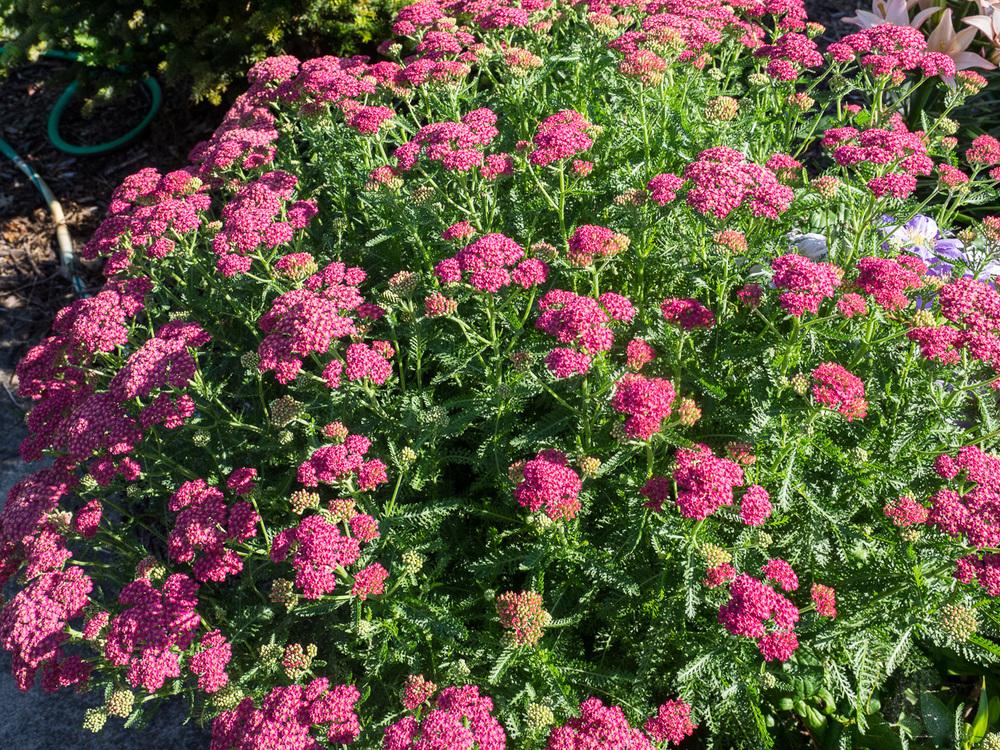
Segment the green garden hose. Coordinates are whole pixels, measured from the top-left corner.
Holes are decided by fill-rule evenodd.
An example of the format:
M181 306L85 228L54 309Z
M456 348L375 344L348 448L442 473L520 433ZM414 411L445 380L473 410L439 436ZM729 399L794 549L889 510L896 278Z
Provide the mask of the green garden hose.
M54 147L63 152L74 155L97 155L117 149L135 138L150 124L158 112L162 103L162 91L155 79L147 77L142 81L151 94L150 108L142 120L132 129L118 138L98 144L83 146L69 143L62 138L59 129L59 123L66 108L77 92L78 84L74 81L63 91L50 112L47 125L47 135Z
M33 167L22 159L6 140L0 138L0 153L10 159L19 170L23 172L42 195L49 209L55 224L59 259L63 271L68 277L76 294L81 296L85 294L85 288L81 278L76 273L75 257L72 242L61 205L42 178L38 174Z
M149 109L139 124L118 138L98 144L84 146L67 142L60 133L59 125L66 108L77 93L78 85L75 80L61 94L50 112L47 124L47 135L53 146L60 151L77 156L97 155L112 151L135 139L152 121L162 105L162 91L156 80L147 76L143 81L151 97ZM63 272L69 279L76 295L86 296L85 286L76 271L75 254L61 205L47 185L34 168L23 159L6 140L0 138L0 154L10 159L38 190L47 204L55 224L59 259ZM53 50L41 53L47 57L75 61L79 59L78 53L65 51ZM126 68L119 68L119 72L126 72Z

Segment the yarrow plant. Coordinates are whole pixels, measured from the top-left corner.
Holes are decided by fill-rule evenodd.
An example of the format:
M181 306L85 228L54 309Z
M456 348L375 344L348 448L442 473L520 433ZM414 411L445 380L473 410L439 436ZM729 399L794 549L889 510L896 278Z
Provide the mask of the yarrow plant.
M1000 660L1000 440L1000 294L995 287L1000 217L975 218L1000 179L1000 144L987 135L960 146L940 120L917 129L902 119L914 92L939 86L952 109L977 90L916 28L877 24L824 49L798 0L639 3L604 0L421 0L402 9L377 57L268 58L250 70L248 88L187 168L164 174L146 168L124 182L83 255L104 262L105 287L67 307L17 369L20 396L33 403L22 457L44 464L12 488L0 517L0 571L10 590L0 612L0 639L20 688L87 692L86 727L142 722L156 703L182 694L216 750L311 750L349 745L367 750L644 750L669 747L973 747L993 716L994 684L961 678Z

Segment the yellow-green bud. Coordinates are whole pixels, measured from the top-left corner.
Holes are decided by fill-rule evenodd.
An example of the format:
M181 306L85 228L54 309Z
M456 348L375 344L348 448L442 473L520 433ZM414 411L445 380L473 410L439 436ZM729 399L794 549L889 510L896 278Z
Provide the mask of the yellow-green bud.
M122 718L126 718L131 713L134 706L134 695L130 690L120 689L112 692L107 701L106 706L107 715Z
M401 558L404 571L411 575L415 575L421 571L425 563L425 557L416 551L408 550L402 554Z
M939 623L942 630L957 641L962 642L966 641L978 631L978 620L975 610L961 604L947 604L940 610Z
M103 708L88 708L84 713L83 728L95 734L100 732L104 727L108 718L106 713Z
M529 730L533 733L541 733L550 727L555 724L555 717L551 708L543 704L533 703L528 705L526 712L526 722Z

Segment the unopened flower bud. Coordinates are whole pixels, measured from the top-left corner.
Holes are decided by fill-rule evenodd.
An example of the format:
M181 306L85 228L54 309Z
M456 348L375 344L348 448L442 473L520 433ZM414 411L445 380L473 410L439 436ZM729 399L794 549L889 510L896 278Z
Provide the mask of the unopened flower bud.
M543 704L533 703L528 705L526 712L526 721L529 731L536 734L540 734L555 724L555 717L551 708Z
M811 184L819 195L828 200L833 199L837 194L840 183L839 179L833 176L827 175L813 180Z
M978 235L975 229L971 227L967 227L958 232L956 237L966 244L970 244L977 239Z
M108 717L104 709L95 707L86 709L84 713L83 725L83 729L96 734L102 731L106 723Z
M404 572L411 575L416 575L421 571L425 563L425 557L416 551L408 550L402 554L401 559Z
M919 540L923 536L922 529L917 526L913 526L900 529L900 537L908 543L913 543Z
M958 131L959 127L959 123L950 118L941 118L938 122L939 129L944 135L949 136L955 135Z
M136 578L146 578L152 581L158 581L166 577L167 573L166 567L155 558L151 556L144 558L137 564L136 571Z
M260 659L263 664L273 667L277 665L282 658L285 649L279 644L274 643L262 644L259 650Z
M705 118L711 121L722 122L731 121L737 117L739 113L739 104L737 100L731 97L725 96L719 96L709 101L705 108Z
M621 206L628 205L632 205L637 206L642 205L646 202L648 195L646 191L641 189L633 188L624 191L614 197L613 202L617 205Z
M286 579L275 579L272 584L269 596L269 600L273 603L285 605L288 610L292 609L298 601L298 596L295 592L293 582Z
M788 96L787 102L791 107L801 112L809 111L815 103L814 99L803 92L797 92Z
M822 35L826 31L826 27L820 23L811 21L806 23L805 28L808 38L815 38Z
M356 515L357 512L355 500L348 498L341 498L330 501L326 507L334 523L338 523L349 520Z
M271 426L278 428L284 427L298 417L303 412L303 404L290 396L286 395L272 401L269 406L269 417Z
M579 465L581 472L585 477L590 478L596 477L597 473L601 466L602 461L598 458L593 456L586 456L580 459Z
M222 711L230 710L236 707L242 700L244 696L241 690L232 683L228 683L210 697L209 702L213 707Z
M320 497L318 493L312 492L305 490L295 490L289 497L289 502L293 511L300 516L305 510L318 508L320 503Z
M809 377L803 373L797 373L791 377L789 382L791 387L798 395L803 396L808 392L810 385Z
M720 565L729 563L733 560L731 554L723 548L715 544L707 543L701 546L701 553L708 567L716 567Z
M134 706L134 695L130 690L124 689L119 689L112 692L108 698L105 707L108 715L121 718L125 718L129 716Z
M416 274L412 272L403 270L396 273L388 280L389 288L398 294L406 295L412 292L416 287L419 280Z
M434 196L435 190L432 186L421 186L412 191L411 198L414 205L421 205L425 204Z
M848 79L841 75L838 74L831 77L829 84L831 91L837 94L843 93L849 90L852 86Z
M978 631L978 620L975 610L961 604L947 604L940 610L939 623L942 630L958 642L965 642Z
M702 412L693 399L687 398L682 398L678 406L678 414L680 422L683 426L690 427L696 424L701 417Z

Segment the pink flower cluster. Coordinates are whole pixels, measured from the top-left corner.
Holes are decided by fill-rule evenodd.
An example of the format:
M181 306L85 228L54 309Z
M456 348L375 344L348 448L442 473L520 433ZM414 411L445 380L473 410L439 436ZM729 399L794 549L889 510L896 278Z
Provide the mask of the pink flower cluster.
M648 342L643 339L636 338L630 341L626 348L626 357L627 365L630 370L639 371L645 366L656 359L656 351Z
M260 74L270 65L273 76L294 75L299 66L298 60L290 56L264 60L247 74L251 84L250 89L238 97L210 138L195 145L188 157L200 177L210 180L235 167L248 171L258 169L272 162L276 152L275 144L279 137L274 113L269 110L268 102L272 97L273 89L268 89L268 76ZM286 67L282 73L277 72L279 67Z
M647 440L654 434L660 431L663 420L669 418L677 395L672 383L662 378L648 378L637 373L626 373L616 384L611 406L617 411L628 415L624 425L626 435L636 440Z
M621 708L617 706L606 706L599 698L591 697L580 704L580 716L569 719L564 725L554 728L549 735L546 750L654 750L652 743L641 731L631 726Z
M760 3L753 0L727 4L721 4L708 0L695 0L691 2L656 3L647 7L651 13L642 18L642 31L627 31L611 41L607 46L623 55L619 70L626 75L637 76L648 85L657 81L655 74L666 68L668 62L656 53L666 54L670 50L677 50L676 59L703 68L706 61L705 48L722 42L724 32L731 30L742 35L740 41L745 47L753 48L759 45L765 33L762 26L739 18L733 8L739 8L749 16L758 16L766 14L782 15L796 3ZM611 24L616 20L611 14L611 4L603 2L588 2L594 25ZM785 28L801 27L801 22L793 23L789 15L779 23ZM799 7L793 15L805 15ZM786 21L791 22L792 26L784 26Z
M590 149L594 142L592 136L595 128L578 112L566 109L551 115L538 124L532 140L535 146L528 156L531 163L537 166L546 166L558 161L569 159Z
M394 155L397 164L394 171L398 175L409 171L415 167L421 155L433 162L438 162L448 171L467 172L483 165L485 160L483 148L489 145L497 135L496 114L488 108L481 108L468 113L458 122L438 122L423 126L411 140L396 149Z
M232 648L220 630L216 629L205 634L200 641L198 652L191 656L188 666L191 672L198 677L198 688L204 692L210 694L217 692L229 682L229 676L226 670L232 655Z
M282 562L291 556L295 574L295 584L306 599L315 600L335 590L337 582L337 569L353 565L360 557L360 540L343 534L337 526L317 514L304 517L297 526L285 529L274 536L269 556L274 563Z
M672 699L660 705L656 715L647 720L643 727L654 742L665 742L672 745L679 745L697 729L697 725L691 720L691 705L682 700Z
M754 52L755 56L769 58L767 72L772 78L782 81L793 81L797 79L802 69L814 68L819 67L823 64L823 57L814 41L804 34L793 32L789 32L778 38L773 44L760 46Z
M605 227L593 225L580 225L571 235L568 242L568 259L575 266L588 266L592 264L595 257L602 258L613 257L629 246L629 238Z
M698 155L698 159L685 168L684 177L691 182L686 198L688 205L703 215L710 214L718 219L723 219L749 201L750 211L755 216L775 219L790 207L794 194L790 188L781 184L770 170L748 161L742 153L725 146L717 146L703 151Z
M542 596L536 592L530 591L515 592L507 591L497 597L496 602L497 613L501 626L511 631L514 642L519 645L533 646L541 639L545 625L549 622L548 614L545 610Z
M678 488L677 503L681 515L687 518L698 520L706 518L721 507L733 505L733 490L744 483L744 474L742 468L731 460L715 456L708 446L700 444L692 449L678 449L676 453L677 466L673 473L673 479Z
M460 687L447 687L441 691L434 703L434 707L423 715L419 720L413 716L406 716L390 726L385 730L382 750L506 750L506 735L500 722L492 715L493 703L490 697L480 694L479 688L471 684Z
M691 330L698 327L711 328L715 325L715 318L714 313L697 300L689 298L668 298L663 300L660 307L664 319L679 326L685 330Z
M553 520L573 519L581 508L579 496L582 485L579 475L569 466L565 454L556 450L542 450L534 458L526 462L521 470L522 478L514 491L514 496L519 504L533 512L542 510Z
M62 500L68 496L77 479L60 462L53 467L41 470L29 475L14 485L8 493L7 500L0 512L0 584L5 583L25 564L24 578L32 578L41 573L60 569L70 555L49 516L57 510Z
M17 686L23 691L31 689L38 668L52 664L58 669L58 662L62 657L61 644L69 638L66 629L68 622L81 615L94 584L80 567L69 567L64 570L46 573L27 584L0 610L0 646L11 654L12 670Z
M413 711L426 702L432 697L437 688L436 684L424 678L423 675L415 675L411 674L407 678L404 686L403 703L404 708L409 711Z
M353 434L346 437L342 443L317 448L299 467L297 473L298 482L307 487L316 487L319 483L332 484L355 479L360 490L368 491L387 481L385 464L377 459L364 459L370 447L370 440L364 436Z
M945 53L927 51L927 41L921 31L909 26L900 26L884 23L848 35L827 47L827 52L836 63L852 62L857 56L861 65L877 75L888 75L916 70L926 76L950 77L956 75L955 63Z
M740 509L740 516L743 523L749 526L759 526L766 522L772 512L772 507L769 494L762 486L754 484L748 487L741 500Z
M113 463L127 460L138 475L137 466L131 459L119 458L132 452L142 436L136 421L112 393L95 393L87 383L84 368L98 352L109 352L128 342L128 321L144 309L144 300L152 285L148 278L111 281L94 297L78 300L58 313L53 324L54 334L30 350L17 366L20 395L38 402L28 417L29 434L21 446L21 455L27 462L39 459L45 449L51 448L67 456L73 465L99 453L101 466L91 467L95 475L104 478L115 474Z
M361 601L365 601L370 596L384 594L384 584L389 575L389 571L379 563L373 563L358 571L355 575L351 593Z
M956 364L961 361L963 350L971 357L989 367L996 374L1000 374L1000 295L993 285L967 277L962 277L950 282L940 289L937 296L941 314L953 325L917 327L908 332L908 338L918 343L923 357L945 364ZM993 388L1000 386L995 380Z
M843 271L833 264L813 262L804 256L792 253L775 258L771 262L774 286L783 290L779 297L779 303L786 312L800 318L806 311L816 314L820 304L824 299L833 297L834 291L841 283Z
M197 609L199 585L186 575L177 573L167 577L159 590L149 578L140 577L125 586L120 592L119 602L124 608L120 613L111 618L104 650L105 657L114 665L127 666L126 677L130 685L154 692L164 685L165 680L180 677L180 654L194 642L201 620Z
M614 333L611 327L612 321L631 322L637 312L629 299L613 292L606 292L597 299L582 296L566 290L552 289L544 294L537 304L541 314L535 322L535 327L553 337L563 344L574 344L580 351L564 347L558 347L552 350L546 359L547 368L560 378L587 373L591 364L590 355L611 350L614 340Z
M147 168L127 177L112 195L107 215L92 237L81 249L81 257L90 260L100 257L107 257L105 272L109 277L128 268L132 254L139 250L151 258L162 258L175 248L175 237L191 232L202 225L202 213L210 209L211 199L203 182L194 176L194 169L180 170L161 175L156 169Z
M661 206L663 206L675 200L678 192L684 184L684 179L671 173L661 173L650 179L647 185L651 200Z
M810 595L815 605L816 611L819 616L833 619L837 617L836 600L836 591L831 587L818 583L814 583L811 588Z
M946 480L956 480L961 474L964 479L957 490L946 488L940 490L931 497L931 507L927 516L927 523L952 536L964 536L970 546L980 549L991 549L1000 546L1000 459L981 450L978 446L970 445L960 449L954 459L945 453L935 461L935 470ZM975 554L960 559L956 576L966 584L977 578L991 596L1000 596L1000 566L994 564L997 558L988 554L981 558ZM920 512L913 510L912 516L917 518Z
M896 115L890 120L890 129L872 128L861 132L852 127L840 127L825 131L822 146L832 149L833 158L842 166L857 168L861 165L872 165L880 169L880 174L868 181L868 186L878 198L888 194L902 200L915 190L918 176L927 176L933 172L934 162L927 154L926 138L922 131L909 131L900 116Z
M240 187L234 197L221 209L223 227L212 240L212 246L217 258L217 268L225 276L247 273L253 263L252 254L261 247L272 248L291 240L295 230L304 228L318 211L315 201L290 201L298 181L295 176L281 171L271 171Z
M868 257L860 259L857 265L859 272L854 284L866 293L872 296L877 304L887 310L898 310L910 305L910 300L904 292L919 289L923 283L921 276L926 273L927 267L921 260L911 256L901 256L895 259Z
M366 312L363 298L357 288L365 280L365 273L360 268L348 267L341 263L331 263L320 272L310 277L303 288L294 289L275 298L269 311L259 318L258 325L265 335L258 347L260 372L274 371L276 379L283 384L295 379L302 368L303 360L311 354L327 354L334 339L347 337L356 333L355 320L348 314L354 312L361 314Z
M730 600L719 609L718 620L731 634L756 639L760 653L769 661L787 661L798 647L798 640L793 628L799 619L799 611L792 602L761 581L741 573L729 585Z
M441 283L454 283L462 281L463 274L469 274L468 283L478 290L493 293L514 283L526 289L544 283L548 276L548 266L543 262L534 258L523 259L525 250L514 240L502 234L492 233L481 236L463 248L454 256L440 261L435 267L435 274Z
M909 496L901 496L896 500L888 503L884 506L883 513L898 527L904 528L926 523L929 512L927 508Z
M360 724L354 708L361 695L355 686L349 685L331 686L326 678L317 678L307 684L273 688L257 709L252 698L247 697L234 709L222 712L212 723L211 750L320 750L322 746L311 734L313 727L324 726L327 740L334 744L351 744L360 734Z
M1000 164L1000 141L993 137L987 134L983 134L973 139L972 143L965 153L965 158L970 164L988 166L995 166Z
M797 589L799 584L798 577L788 562L782 559L775 558L770 560L763 566L761 570L767 580L777 583L783 591L792 591Z
M193 561L193 569L196 580L220 582L230 575L239 574L243 568L242 559L225 544L244 542L256 535L259 516L251 503L242 500L230 506L225 503L223 492L209 485L202 478L183 483L168 501L168 509L177 514L175 524L167 539L168 554L172 562L189 563Z
M837 363L827 363L820 364L812 373L812 396L816 403L842 414L849 422L855 419L862 419L867 415L868 403L865 397L864 382Z

